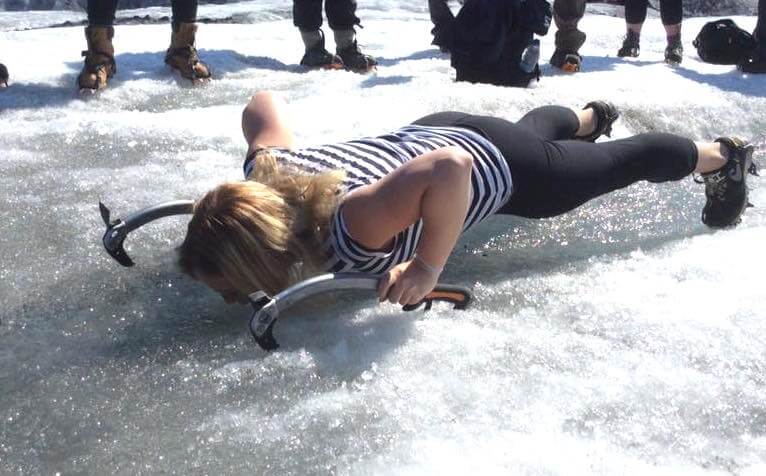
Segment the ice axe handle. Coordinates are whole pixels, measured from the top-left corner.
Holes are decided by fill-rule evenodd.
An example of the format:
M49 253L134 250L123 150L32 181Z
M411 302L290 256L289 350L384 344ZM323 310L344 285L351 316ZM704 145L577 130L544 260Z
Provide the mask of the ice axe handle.
M434 301L448 302L452 304L454 309L464 310L472 300L472 295L469 289L462 286L454 285L442 285L438 285L418 303L405 305L403 307L403 311L411 311L416 309L425 304L425 310L429 310Z

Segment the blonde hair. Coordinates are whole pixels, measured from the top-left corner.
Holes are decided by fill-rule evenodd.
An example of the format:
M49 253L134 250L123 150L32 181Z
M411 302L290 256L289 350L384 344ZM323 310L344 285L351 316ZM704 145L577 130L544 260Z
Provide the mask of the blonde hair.
M291 171L280 171L274 156L265 148L256 151L253 171L246 181L223 184L208 192L195 206L185 239L179 250L179 264L183 271L195 277L201 275L222 275L245 295L261 289L273 296L299 277L317 271L325 258L321 253L332 215L337 205L344 175L340 170L317 175L309 175Z

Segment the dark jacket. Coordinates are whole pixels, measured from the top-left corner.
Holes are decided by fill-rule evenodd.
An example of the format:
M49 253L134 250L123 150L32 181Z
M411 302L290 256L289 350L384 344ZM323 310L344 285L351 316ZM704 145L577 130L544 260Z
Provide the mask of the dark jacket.
M539 68L535 66L534 71L529 73L521 69L519 65L524 50L532 41L534 34L545 35L550 25L552 15L550 5L544 0L468 0L458 14L451 27L447 46L451 54L452 66L457 70L457 80L501 85L526 87L531 79L539 76Z

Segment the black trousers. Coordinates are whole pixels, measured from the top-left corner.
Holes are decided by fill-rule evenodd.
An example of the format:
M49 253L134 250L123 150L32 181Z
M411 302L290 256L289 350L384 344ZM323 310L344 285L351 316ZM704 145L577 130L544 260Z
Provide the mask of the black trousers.
M576 28L579 21L585 14L586 0L554 0L553 7L554 19L558 29L567 28Z
M347 30L360 23L360 21L356 16L356 0L324 0L325 4L325 8L330 28L334 30ZM302 31L316 31L322 26L322 0L293 0L293 19L294 25Z
M88 0L87 9L89 25L108 26L113 25L119 0ZM198 0L172 0L171 4L174 27L180 23L192 23L196 21Z
M476 116L458 112L443 112L430 115L417 120L414 124L433 126L458 126L470 128L481 133L497 146L508 162L511 172L514 190L510 200L497 212L531 218L546 218L565 213L594 198L642 180L661 182L678 180L690 174L697 165L697 150L693 141L680 136L664 133L646 133L623 139L598 143L591 143L573 139L580 123L572 110L558 106L544 106L528 113L517 123L486 116Z
M429 12L431 20L436 30L444 28L454 20L454 16L448 4L448 0L428 0Z
M674 25L682 22L683 12L682 0L660 0L660 12L663 25ZM627 23L634 24L643 23L646 19L648 4L648 0L625 0L625 18Z
M754 33L757 39L759 47L763 57L766 58L766 0L759 0L758 5L758 18L756 27Z

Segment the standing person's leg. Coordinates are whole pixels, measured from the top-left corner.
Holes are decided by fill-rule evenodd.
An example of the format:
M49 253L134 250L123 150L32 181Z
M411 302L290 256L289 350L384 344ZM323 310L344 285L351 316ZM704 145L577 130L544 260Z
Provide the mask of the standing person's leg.
M354 27L361 22L356 15L357 0L325 0L325 5L329 26L333 30L336 46L336 53L342 60L345 68L357 72L368 72L377 65L377 61L372 57L361 52L358 46Z
M7 67L1 63L0 64L0 89L8 88L9 74Z
M87 5L87 12L88 22L90 26L113 26L113 24L118 4L118 0L88 0Z
M683 14L683 9L682 0L661 0L660 5L661 19L666 31L667 45L665 52L665 62L672 64L680 64L683 57L683 48L681 40L681 29Z
M757 46L752 58L738 66L740 70L747 73L762 74L766 74L766 0L759 0L758 7L758 19L756 27L753 34L757 42Z
M638 57L640 52L640 37L642 26L646 18L648 6L648 0L625 0L625 15L627 32L622 46L618 51L618 57Z
M580 70L582 58L578 51L586 39L586 34L578 29L578 24L585 12L586 0L555 0L553 7L554 18L557 28L555 36L555 50L550 60L550 64L567 72L575 72Z
M443 51L448 49L449 41L449 33L452 24L455 18L448 4L448 0L428 0L429 11L431 20L434 26L431 32L433 36L432 44L440 47Z
M87 0L88 24L85 29L85 33L87 44L87 50L82 53L85 59L83 68L77 79L78 86L81 91L95 91L107 87L108 80L115 74L116 70L112 40L114 36L113 24L118 2L117 0Z
M320 29L323 21L322 16L322 0L293 0L293 22L294 26L298 27L301 32L308 32L315 31Z
M324 33L321 29L322 21L322 0L293 0L293 20L294 26L298 27L305 47L305 53L300 62L301 65L312 68L335 69L339 69L343 67L343 62L338 56L331 53L326 49Z
M172 0L171 4L173 13L171 42L166 54L165 63L177 71L185 78L195 81L210 78L211 74L208 66L200 60L195 46L197 27L196 21L198 0Z
M758 7L758 17L757 24L754 33L760 49L766 56L766 0L759 0Z

